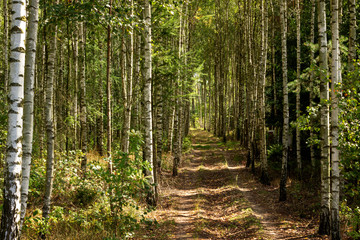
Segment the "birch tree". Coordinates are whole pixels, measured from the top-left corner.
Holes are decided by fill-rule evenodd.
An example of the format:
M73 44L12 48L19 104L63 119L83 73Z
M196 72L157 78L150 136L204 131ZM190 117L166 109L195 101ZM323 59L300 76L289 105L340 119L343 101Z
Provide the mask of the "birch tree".
M287 0L281 0L280 13L281 28L282 64L283 88L283 131L282 142L283 146L282 155L282 164L280 184L280 194L279 201L286 201L287 197L286 187L287 179L287 167L289 140L289 111L288 92L288 88L287 83L288 79L287 70L287 8Z
M9 43L9 35L8 28L9 30L8 15L8 0L3 0L4 21L4 47L3 45L4 51L4 88L6 93L8 86L8 77L9 72L8 65L9 51L8 47Z
M82 153L81 168L84 175L85 177L86 172L87 162L87 158L86 154L87 150L87 118L86 95L86 70L85 66L86 62L85 55L86 57L85 50L85 26L84 28L85 23L83 22L81 23L80 24L79 33L80 42L79 40L80 50L80 55L79 59L80 65L80 74L79 76L80 94L80 146Z
M38 14L39 0L30 0L29 3L28 32L27 30L26 45L25 72L25 85L24 102L23 143L22 170L21 200L21 222L20 226L22 226L25 217L28 197L29 184L30 176L30 170L32 154L33 129L34 125L34 93L35 71L36 51L38 23Z
M48 72L47 77L46 87L45 118L46 127L47 145L47 150L46 171L45 190L43 208L43 218L47 221L49 217L50 209L51 205L52 189L53 191L54 165L55 136L54 121L54 93L55 71L56 50L57 40L57 27L54 23L49 25L47 32L50 33L48 62L47 60ZM45 233L42 232L40 237L45 238Z
M348 61L349 65L348 69L351 71L354 70L353 61L355 58L356 60L356 38L357 38L356 34L357 28L356 9L356 0L349 0L350 20L349 40L349 48Z
M327 76L328 72L327 47L327 39L326 6L326 0L319 0L318 5L318 23L319 45L320 50L319 53L320 82L320 90L321 110L320 108L321 120L320 135L321 139L320 143L321 153L321 208L320 219L319 234L330 234L330 172L329 137L329 108L328 104L329 98L329 84Z
M268 174L268 168L266 150L266 126L265 119L266 121L265 110L265 93L266 77L267 55L268 31L268 25L267 4L267 0L262 0L261 3L261 33L261 62L260 84L261 86L259 95L260 95L260 142L261 147L260 149L261 171L261 182L266 185L270 185Z
M106 77L106 88L107 106L106 104L107 110L107 155L109 158L109 169L111 173L112 171L112 163L111 159L112 143L112 121L111 100L111 85L112 85L110 73L111 73L111 34L112 30L110 24L108 24L107 31L107 56ZM112 0L110 0L109 5L109 14L111 17L112 13Z
M10 31L10 66L9 89L8 134L7 139L6 164L4 170L5 171L3 204L0 235L0 238L4 240L16 240L20 239L20 217L21 205L20 201L21 195L21 166L22 160L23 116L24 86L25 56L26 21L26 0L12 0L11 20Z
M314 70L313 70L315 63L315 53L314 49L315 39L315 20L316 4L316 0L311 0L311 6L312 4L311 11L311 19L310 40L311 44L310 51L310 65L312 69L311 68L310 77L310 95L309 93L310 109L314 106L313 102L314 98ZM315 171L315 158L314 147L312 143L310 146L311 169L311 175L312 177ZM314 138L313 119L311 119L310 126L311 124L310 133L310 138L312 139Z
M341 82L341 66L340 61L339 22L339 0L331 0L332 8L332 17L331 21L332 39L332 54L331 77L331 138L331 208L331 240L340 240L340 229L339 208L340 204L339 200L340 184L340 174L339 163L340 159L339 142L339 109L338 104L339 100L338 95L338 88Z
M125 62L129 63L127 65L128 72L127 73L126 83L124 85L125 95L124 108L124 123L122 137L122 150L127 153L128 153L129 149L129 133L131 125L131 116L132 106L133 84L134 62L134 27L134 23L132 23L132 28L130 31L130 35L129 46L130 54L129 59ZM134 8L133 0L131 2L131 17L133 17L134 12L133 8Z
M144 31L145 38L144 65L144 76L145 84L143 92L144 96L144 106L145 110L144 123L145 132L144 151L144 161L148 161L153 170L147 172L149 179L149 183L151 184L151 188L149 192L147 201L149 205L154 206L156 205L155 190L154 186L155 182L154 174L155 170L156 172L153 157L153 143L152 120L152 100L151 96L152 90L152 59L151 54L152 50L151 43L152 39L151 24L151 5L149 0L144 0L144 18L145 22Z

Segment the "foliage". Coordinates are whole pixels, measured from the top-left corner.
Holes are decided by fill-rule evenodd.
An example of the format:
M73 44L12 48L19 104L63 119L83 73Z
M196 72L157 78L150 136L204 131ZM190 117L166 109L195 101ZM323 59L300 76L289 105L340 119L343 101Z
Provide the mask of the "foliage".
M346 209L351 209L351 211L346 211L348 215L348 218L352 219L353 223L357 225L360 223L359 216L360 216L358 208L360 201L360 132L360 83L359 79L360 75L360 62L355 63L355 70L345 76L342 88L342 96L340 102L340 107L342 112L341 117L339 144L341 149L341 158L342 170L344 181L344 189L346 205ZM356 232L356 228L349 234L359 237L359 232Z
M183 152L185 153L191 151L192 147L192 145L190 137L185 137L183 140L182 149L183 147Z
M139 206L138 201L146 197L147 191L150 187L148 180L144 175L144 171L152 169L147 161L143 161L141 157L141 146L143 143L140 132L130 131L130 143L129 154L120 151L112 157L113 167L113 173L110 172L107 166L94 171L96 172L107 186L106 191L103 193L108 197L110 206L109 218L111 219L111 225L122 234L121 238L125 237L127 233L133 231L138 225L138 221L126 211L126 208L133 208L139 211Z

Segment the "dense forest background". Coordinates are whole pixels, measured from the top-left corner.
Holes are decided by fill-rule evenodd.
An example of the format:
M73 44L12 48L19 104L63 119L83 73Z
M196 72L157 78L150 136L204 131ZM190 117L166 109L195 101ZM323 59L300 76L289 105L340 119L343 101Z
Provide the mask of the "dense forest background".
M338 240L343 234L358 240L360 220L360 131L359 127L360 111L359 11L360 3L355 0L184 0L129 0L125 1L77 0L3 0L0 21L2 27L0 57L0 169L5 173L0 179L0 186L5 190L0 196L2 214L1 239L19 239L21 231L26 240L40 236L55 239L65 233L82 232L84 238L94 235L123 239L131 236L146 219L146 214L157 206L161 179L164 172L171 172L176 178L183 153L190 148L189 128L202 128L221 138L223 142L238 142L247 152L247 166L262 183L279 187L279 201L287 201L287 186L299 186L299 196L311 196L317 204L311 207L319 221L319 234L327 234Z

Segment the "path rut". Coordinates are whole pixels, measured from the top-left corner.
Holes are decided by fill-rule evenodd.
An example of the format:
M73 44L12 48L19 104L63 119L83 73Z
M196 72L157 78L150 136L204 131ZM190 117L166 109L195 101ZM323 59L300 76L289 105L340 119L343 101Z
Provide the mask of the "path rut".
M272 239L322 239L313 235L315 230L303 226L307 223L297 222L285 215L277 214L273 206L281 204L276 202L274 197L265 198L259 193L277 194L275 187L262 187L244 166L246 153L236 145L226 146L217 139L207 132L199 130L191 131L193 151L183 157L178 177L174 178L168 173L164 173L160 196L160 205L156 211L152 213L152 217L156 218L157 224L150 227L143 236L135 239Z

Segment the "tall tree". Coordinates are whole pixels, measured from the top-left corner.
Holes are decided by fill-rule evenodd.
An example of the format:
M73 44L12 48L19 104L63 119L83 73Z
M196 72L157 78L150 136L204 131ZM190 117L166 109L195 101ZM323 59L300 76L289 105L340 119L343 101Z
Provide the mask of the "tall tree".
M310 40L311 45L310 48L310 65L311 69L310 76L310 92L309 96L310 106L312 108L314 104L313 105L314 97L314 77L315 57L315 52L314 48L315 40L315 24L316 4L316 0L311 0L311 5L312 5L311 9L311 13ZM311 169L311 175L312 177L315 171L315 154L314 145L312 144L311 143L310 147ZM310 122L311 127L310 130L310 138L312 139L314 138L313 119L311 119Z
M340 229L339 208L340 204L339 200L340 184L340 173L339 164L340 160L339 141L339 112L340 112L338 104L339 100L338 95L338 88L341 82L340 46L339 37L339 0L332 0L332 18L331 22L332 38L332 54L331 77L331 123L331 193L331 240L340 240Z
M111 25L109 22L107 29L107 56L106 77L106 85L107 107L107 155L109 158L109 169L111 173L112 171L112 163L111 159L112 143L112 121L111 100L111 84L112 86L111 78L110 73L111 75L111 36L112 28L111 30ZM112 12L112 0L109 0L109 14L111 18Z
M82 153L81 168L84 175L86 174L87 158L86 154L87 150L87 117L86 94L86 58L85 60L86 55L85 53L86 35L85 22L81 22L79 30L79 36L80 42L79 40L80 50L79 58L80 68L79 80L80 90L80 146Z
M260 107L259 105L260 111L260 142L261 148L260 147L261 170L261 182L266 185L270 185L268 174L268 169L266 149L266 124L265 119L266 121L265 110L266 106L265 105L265 90L266 80L267 54L268 32L268 21L267 0L261 0L261 19L262 17L261 24L261 65L260 69L261 69L260 77L259 81L261 86L259 96L260 94Z
M144 101L145 113L144 120L145 134L144 161L148 162L153 169L147 173L150 180L151 188L148 195L147 201L149 205L154 206L156 205L155 190L154 183L155 185L155 180L154 175L156 171L156 165L154 165L153 154L153 148L152 115L152 95L151 97L152 89L152 50L151 43L152 45L151 16L151 5L149 0L144 0L144 17L145 23L144 30L145 40L144 47L145 45L144 58L144 76L145 84L143 92L144 96Z
M133 94L133 90L134 56L134 23L132 23L130 33L130 37L129 41L128 48L130 52L128 60L126 62L128 63L126 69L127 69L127 73L126 82L124 78L123 81L125 81L124 88L124 100L125 98L124 105L124 123L122 137L122 150L127 153L128 153L129 149L129 133L131 125L132 98ZM131 2L131 17L134 13L134 7L133 0Z
M280 194L279 201L286 201L287 197L286 187L287 177L288 148L289 146L289 111L288 92L288 88L287 83L288 85L287 62L287 0L281 0L280 18L281 24L282 60L282 66L283 88L283 130L282 143L283 147L282 154L282 164L280 184Z
M8 85L8 66L8 61L9 47L8 49L9 43L9 33L8 28L9 30L8 15L8 0L3 0L3 4L4 30L4 47L3 45L4 51L4 87L5 91L7 91Z
M301 82L300 76L301 74L301 15L300 0L296 0L296 18L297 46L297 69L296 82L297 80L296 89L296 119L300 119L300 107L301 101L300 103ZM301 179L302 171L301 150L300 126L296 126L296 149L297 167L298 175L299 179Z
M320 219L319 234L330 234L330 172L329 135L329 108L328 104L329 98L329 83L327 75L328 73L327 39L326 6L326 0L319 0L318 5L318 23L319 45L319 60L320 76L320 80L321 118L320 136L321 138L320 144L321 152L321 210Z
M43 217L47 222L49 217L51 204L51 200L53 187L54 161L55 144L54 109L54 96L55 74L55 65L57 45L57 26L54 22L48 26L47 32L50 34L49 47L49 54L47 63L48 71L46 82L46 87L45 118L46 125L47 147L46 174L44 199L43 208ZM45 232L41 232L41 237L45 239ZM59 0L57 0L56 3L57 4Z
M36 49L37 41L38 19L38 14L39 0L29 0L29 8L28 27L26 41L25 75L25 86L24 101L23 144L22 167L22 174L21 197L21 227L25 218L28 196L29 185L30 175L30 170L32 154L33 129L34 125L34 93L35 73Z
M26 0L12 0L11 21L10 32L11 36L10 41L10 66L9 93L8 130L5 173L4 193L2 215L1 223L0 238L4 240L15 240L20 239L20 216L21 206L20 202L21 194L21 166L22 160L23 116L24 86L25 56L26 20Z
M353 64L353 60L356 59L356 37L357 39L356 33L357 29L356 10L356 0L349 0L350 20L349 40L349 53L348 57L349 67L348 67L351 72L354 68Z

